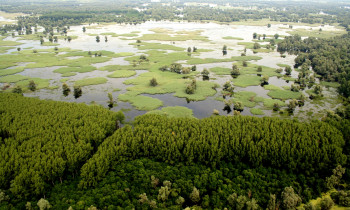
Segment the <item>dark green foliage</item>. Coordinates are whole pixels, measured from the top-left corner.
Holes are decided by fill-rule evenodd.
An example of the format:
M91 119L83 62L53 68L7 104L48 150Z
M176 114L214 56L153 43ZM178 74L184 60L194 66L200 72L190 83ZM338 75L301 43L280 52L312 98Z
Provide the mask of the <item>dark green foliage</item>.
M81 166L90 156L92 152L107 136L112 134L115 130L116 114L98 106L89 106L82 104L77 104L49 101L43 101L33 98L25 98L17 94L8 94L2 93L0 96L0 167L0 189L6 189L13 195L19 198L25 198L31 195L40 195L46 191L53 183L61 182L68 175L76 175Z
M182 69L182 65L177 63L174 63L170 65L170 71L172 72L179 73L180 74Z
M188 94L194 94L195 91L197 87L196 82L196 81L194 78L191 83L192 84L187 85L185 92Z
M331 198L326 197L322 199L320 203L321 210L329 210L334 206L334 202L333 201Z
M224 45L222 51L223 55L226 55L227 53L227 47L228 46Z
M152 78L150 81L150 85L154 87L158 85L158 83L156 79L157 78Z
M243 111L244 107L242 103L243 102L238 101L234 103L234 108L233 106L234 110L239 111L241 111L239 112Z
M12 91L12 93L23 94L23 91L21 87L20 86L16 86Z
M71 90L70 89L66 83L65 82L62 86L63 91L62 89L62 91L64 96L68 96Z
M260 49L261 48L260 44L256 42L255 44L254 42L253 49Z
M29 90L34 91L36 90L36 85L34 81L32 79L30 82L29 80L28 88Z
M191 69L192 71L196 71L197 68L196 65L192 66Z
M338 82L342 85L338 88L339 93L347 98L350 96L349 79L350 79L349 72L349 65L350 55L347 50L350 45L350 35L345 35L338 37L327 39L317 39L312 37L302 40L300 36L296 35L295 36L287 37L281 42L278 45L278 51L282 53L286 52L298 55L295 60L295 67L303 66L305 64L307 66L311 65L312 69L319 75L321 76L321 80L332 81Z
M74 95L75 99L79 98L82 94L82 90L81 87L77 86L75 86L74 89Z
M301 199L300 196L295 193L293 187L286 187L283 191L281 197L282 201L282 205L283 209L289 210L296 209L297 206L301 203Z
M204 69L201 73L201 74L204 80L205 79L209 79L209 76L210 72L206 69Z
M286 76L287 75L291 75L292 70L290 66L289 66L285 67Z
M312 185L323 181L312 178L306 178L267 167L259 167L253 169L246 165L238 163L233 165L224 163L214 169L200 164L186 165L182 163L176 163L173 165L148 159L138 159L136 160L122 162L119 164L112 164L110 170L102 180L92 188L82 189L78 189L78 178L73 181L55 185L52 190L47 196L47 198L52 206L58 209L66 209L71 206L75 209L87 207L93 205L99 208L112 206L126 209L133 206L137 209L141 209L140 195L145 193L147 197L146 203L152 200L156 200L159 208L168 208L178 206L183 208L196 204L203 207L209 203L209 208L221 208L228 207L235 209L230 203L230 195L237 194L233 199L233 205L237 205L237 198L240 197L238 201L241 205L246 206L252 202L246 195L253 191L252 196L261 207L265 207L269 204L270 195L266 189L276 194L280 195L284 187L292 185L296 190L305 191L304 185ZM159 191L164 185L165 180L171 181L170 193L165 201L158 200ZM198 203L193 203L190 196L195 186L199 192L200 200ZM158 179L158 184L153 186L152 175L154 179ZM278 196L276 203L281 199ZM209 196L209 201L205 198Z
M324 123L319 122L307 123L299 123L292 121L267 118L239 117L217 117L200 120L192 119L169 119L163 116L148 115L138 117L134 123L134 129L127 127L120 129L112 136L104 141L95 155L82 168L82 180L79 186L83 187L96 185L105 175L112 164L116 164L123 160L147 157L170 163L183 162L188 164L201 163L214 166L223 161L235 162L242 161L253 166L259 166L263 165L311 174L317 171L324 171L328 173L329 168L334 168L336 163L344 163L346 157L342 153L344 141L338 130ZM194 145L201 145L199 150L194 150ZM265 146L260 148L263 142ZM161 145L169 145L165 148ZM102 164L99 160L105 160Z
M239 76L240 74L240 72L237 65L234 64L232 65L231 76L235 78Z

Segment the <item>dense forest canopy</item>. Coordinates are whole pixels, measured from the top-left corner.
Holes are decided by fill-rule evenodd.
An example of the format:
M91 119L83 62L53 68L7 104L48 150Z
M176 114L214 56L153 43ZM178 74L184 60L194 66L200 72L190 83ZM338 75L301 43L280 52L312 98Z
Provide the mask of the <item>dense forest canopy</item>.
M304 122L267 117L261 118L245 116L214 116L200 120L193 118L173 118L150 114L137 117L133 123L125 124L123 112L112 112L100 106L25 98L19 94L0 93L0 209L31 209L37 206L41 209L52 207L56 209L84 209L96 207L100 209L147 209L151 208L178 209L189 207L209 209L293 209L330 190L332 199L341 206L350 207L349 174L350 163L350 104L350 34L339 37L325 39L309 37L288 36L278 43L277 52L297 55L294 66L305 78L310 79L308 73L311 69L321 81L340 83L338 91L342 98L343 106L339 106L336 112L331 112L320 121ZM227 24L233 21L262 20L293 23L322 24L337 24L349 31L350 17L349 2L324 3L285 1L200 1L204 3L214 3L224 7L227 2L232 8L186 5L189 1L162 1L158 3L147 1L96 1L88 3L81 1L4 1L0 6L0 11L25 13L18 20L17 24L1 27L1 34L12 32L31 34L33 28L44 27L45 34L68 30L69 26L85 23L115 22L121 24L139 24L149 20L216 21ZM300 208L314 209L309 204Z
M156 199L160 207L201 205L204 209L210 206L225 207L238 204L226 199L234 194L244 197L243 205L250 205L254 201L263 207L268 205L271 193L277 195L277 199L283 201L281 194L285 187L293 186L304 203L318 195L326 189L325 179L332 175L331 169L335 168L340 164L346 166L348 152L344 148L349 142L343 128L338 131L339 125L317 121L308 123L274 118L259 118L239 116L231 117L213 117L201 120L193 119L170 118L151 114L138 117L132 126L128 125L118 129L118 124L123 121L123 114L109 111L99 106L49 101L23 97L18 94L1 93L0 98L1 123L0 127L1 173L0 188L4 194L9 196L0 205L22 209L27 200L35 202L35 198L46 197L55 205L67 208L72 205L79 210L91 204L100 208L105 206L138 207L151 205L149 199ZM193 198L194 187L201 192L202 199L198 200ZM165 199L159 196L167 185L171 196L167 193ZM113 201L105 196L110 194L124 198ZM144 192L149 196L143 203L138 200ZM171 187L167 184L161 185L164 180L173 183ZM91 196L85 196L79 201L81 194L91 194ZM70 202L64 203L64 199L74 199ZM184 202L176 202L180 198L185 198ZM66 197L72 192L72 198ZM281 181L276 183L276 177Z

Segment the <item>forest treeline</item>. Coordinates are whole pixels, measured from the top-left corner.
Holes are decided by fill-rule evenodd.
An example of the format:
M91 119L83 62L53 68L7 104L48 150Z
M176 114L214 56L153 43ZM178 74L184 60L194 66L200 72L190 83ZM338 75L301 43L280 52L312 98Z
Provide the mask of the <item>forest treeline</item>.
M53 2L40 1L33 3L15 1L0 5L0 10L8 12L22 12L30 15L20 17L18 23L22 30L39 25L47 29L59 27L60 28L87 23L112 22L131 24L139 24L151 20L159 21L164 20L207 21L216 21L226 23L237 21L269 19L271 21L298 23L310 23L329 24L338 23L345 27L349 26L350 20L350 11L339 4L330 5L322 4L300 3L286 2L282 3L276 2L261 2L248 5L244 2L230 2L235 8L226 9L222 7L213 8L206 6L185 6L184 2L176 3L171 2L167 5L163 5L159 3L148 3L143 5L136 1L121 1L117 3L113 2L104 3L92 2L84 4L72 1L64 2ZM241 6L257 7L254 9L240 9ZM332 15L327 15L319 14L320 11ZM12 27L8 26L8 32ZM218 2L220 5L224 2ZM6 30L5 26L2 30Z
M70 207L74 209L85 209L91 206L102 208L150 208L157 207L177 209L195 205L205 208L221 207L249 209L256 209L270 205L271 199L283 209L288 209L284 203L286 193L295 193L298 197L293 196L296 205L318 196L327 189L326 178L332 176L332 170L339 165L347 166L348 127L342 128L345 124L330 118L328 122L314 121L309 123L268 117L260 118L245 116L218 116L202 119L169 118L157 115L145 115L137 117L132 125L125 125L120 129L119 122L124 120L122 112L115 113L96 105L89 106L82 104L48 101L23 97L19 94L1 93L0 98L0 191L1 197L0 208L12 209L25 208L25 205L35 205L40 198L46 198L55 208L64 209ZM45 201L40 201L41 206Z
M304 39L297 35L286 37L283 41L278 44L277 50L281 53L289 52L288 53L297 55L294 67L299 69L299 67L308 69L312 67L312 70L319 75L321 80L331 82L337 82L341 84L337 91L347 99L350 95L350 35L347 34L342 36L328 39L318 39L311 37Z

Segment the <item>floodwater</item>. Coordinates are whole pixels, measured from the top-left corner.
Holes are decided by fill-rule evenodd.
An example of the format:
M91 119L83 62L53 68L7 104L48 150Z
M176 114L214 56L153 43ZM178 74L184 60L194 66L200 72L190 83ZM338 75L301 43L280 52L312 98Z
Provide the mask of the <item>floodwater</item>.
M270 27L262 26L226 25L227 24L159 21L160 22L149 21L142 24L136 25L117 24L99 25L84 25L87 29L85 33L81 30L83 26L71 26L68 32L68 36L77 36L78 38L71 41L63 40L58 40L59 48L67 47L73 49L88 51L94 51L105 50L117 53L124 52L131 52L138 55L144 52L129 43L135 43L135 39L145 34L155 33L150 30L159 28L169 30L175 33L178 31L195 31L200 30L202 36L206 36L210 41L203 41L191 40L171 42L169 41L150 41L186 48L195 46L199 49L211 49L211 52L203 52L199 56L191 55L202 58L221 58L235 56L240 56L245 47L236 43L241 42L252 42L252 33L265 34L268 36L272 36L277 33L280 35L288 35L286 25L281 24ZM56 89L44 89L31 93L26 93L25 96L34 97L38 97L44 99L102 105L108 109L108 102L107 92L113 92L113 98L117 101L115 106L110 109L114 111L123 110L129 120L146 112L137 110L129 103L117 100L119 94L125 93L128 86L122 83L127 79L134 78L147 71L145 70L137 70L135 76L128 78L108 78L107 76L111 72L103 71L95 71L84 73L77 73L77 75L70 77L66 84L73 88L74 81L88 77L106 77L109 81L105 84L82 87L83 93L81 97L75 99L72 94L63 97L61 86L63 82L59 81L64 78L60 74L52 72L59 67L49 67L47 68L39 68L27 69L19 74L32 77L37 77L45 79L50 79L50 85L60 87ZM220 96L221 88L217 88L217 94L202 101L189 101L184 98L178 98L170 94L143 95L159 99L163 101L164 106L182 106L192 109L195 117L200 118L211 116L214 109L217 109L221 115L232 115L232 112L226 111L224 102L214 99ZM278 52L264 53L254 54L251 50L247 50L247 55L255 55L263 58L258 61L252 61L252 63L278 69L277 64L287 64L293 67L295 56L289 54L286 58L282 58ZM16 37L8 37L4 39L24 43L18 47L24 49L48 49L53 47L45 46L41 46L39 40L20 40ZM296 114L300 114L309 110L320 111L330 108L333 103L324 103L322 107L315 105L311 101L306 101L305 107L297 108ZM251 91L264 98L270 98L267 94L269 91L260 86L250 86L245 88L235 87L235 92L240 91ZM137 37L113 37L107 34L108 42L104 42L104 35L100 35L101 40L98 44L96 41L96 34L107 33L125 34L134 33L138 35ZM213 67L223 67L232 68L232 62L204 64L197 65L197 71L201 71L205 68L209 69ZM108 65L127 65L130 63L121 58L114 58L109 61L104 63L92 64L98 68ZM221 86L227 81L232 79L230 75L218 76L213 73L210 74L211 82L217 83ZM282 78L270 77L269 84L281 87L290 86L293 82L286 81ZM226 44L229 50L226 56L222 55L222 46ZM222 39L227 36L238 37L244 40L232 40ZM252 115L249 108L245 108L242 115ZM335 30L334 26L324 26L322 30ZM271 110L263 110L266 116L274 115ZM332 89L325 92L329 95L336 95L335 90ZM296 79L299 72L293 71L291 76ZM312 28L308 26L295 26L294 29L301 28ZM11 53L17 49L11 49L5 53ZM316 29L320 27L313 27Z

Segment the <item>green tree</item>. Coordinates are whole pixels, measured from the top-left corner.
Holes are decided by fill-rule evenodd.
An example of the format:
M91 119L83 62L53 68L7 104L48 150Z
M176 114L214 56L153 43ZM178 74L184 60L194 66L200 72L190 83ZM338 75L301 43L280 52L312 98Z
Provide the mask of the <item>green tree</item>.
M223 55L226 55L227 53L227 47L228 46L224 45L222 51Z
M269 22L267 26L269 29L271 26L271 24Z
M260 49L261 47L261 45L259 43L255 42L253 46L253 49Z
M248 207L245 209L250 210L255 210L259 209L259 205L258 205L256 200L253 198L251 199L253 200L247 201L246 206Z
M30 80L28 85L28 89L32 91L35 91L37 87L34 81L32 80Z
M290 66L289 66L285 67L286 76L287 74L288 76L291 75L292 70Z
M79 98L82 94L82 90L81 87L77 86L75 86L74 89L74 95L75 99Z
M165 202L167 200L170 193L170 188L169 190L168 186L163 187L163 185L159 190L158 196L158 200Z
M200 194L199 190L195 187L193 187L193 190L191 194L190 193L190 198L193 203L198 203L200 200Z
M51 207L50 203L46 200L42 198L38 201L38 202L37 204L40 210L50 209Z
M66 83L63 83L62 87L63 91L63 95L66 96L68 96L71 90Z
M344 168L340 165L339 165L334 169L333 170L333 174L329 177L326 178L326 185L328 189L332 189L339 185L340 183L341 177L342 179L343 174L345 174L345 168Z
M183 197L179 196L179 197L175 202L176 204L182 206L185 201L185 199Z
M154 87L158 85L158 83L156 79L156 78L153 77L150 81L150 85Z
M174 63L170 65L170 71L172 72L179 73L180 74L182 69L182 65L177 63Z
M270 198L267 206L267 210L276 210L276 195L274 194L270 194Z
M269 76L268 75L264 75L261 79L260 82L261 80L261 85L265 85L269 83L268 80L269 82Z
M328 210L332 209L332 208L334 205L334 203L332 199L328 197L324 197L324 199L323 197L320 203L321 210Z
M23 94L23 91L21 87L20 86L16 86L12 91L12 93Z
M96 42L99 43L100 41L100 36L96 36Z
M192 71L196 71L197 68L196 65L193 65L191 68Z
M275 39L278 39L279 38L279 34L276 33L274 36Z
M298 104L298 101L295 99L294 99L290 101L288 105L288 109L289 113L293 113Z
M255 31L253 34L253 39L256 39L258 35L257 34Z
M86 28L87 27L83 26L82 30L85 34L86 30Z
M190 55L192 51L192 48L190 47L187 48L187 53Z
M201 74L204 80L205 79L209 79L209 74L210 74L208 70L205 68L201 73Z
M111 109L114 105L114 102L112 93L108 93L108 99L109 97L108 103L108 105Z
M234 110L242 112L240 111L243 111L244 107L242 103L243 102L238 101L234 103Z
M292 210L296 208L301 202L301 198L295 193L293 187L285 187L281 195L282 203L282 207L287 210Z

